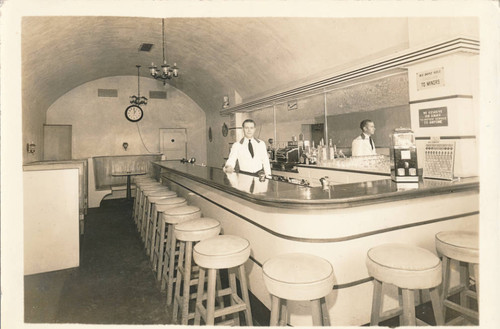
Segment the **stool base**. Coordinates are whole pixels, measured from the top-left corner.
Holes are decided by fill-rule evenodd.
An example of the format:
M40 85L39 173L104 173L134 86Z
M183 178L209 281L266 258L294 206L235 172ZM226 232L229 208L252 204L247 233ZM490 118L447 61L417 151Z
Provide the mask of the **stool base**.
M383 304L383 299L382 288L384 283L374 278L374 285L372 307L370 326L376 326L381 322L396 316L400 315L400 326L429 325L415 316L415 298L414 293L418 290L398 288L399 302L399 307L382 312ZM438 289L437 287L429 289L421 289L424 291L428 291L430 296L435 319L436 321L436 325L444 325L444 317L443 310Z
M229 273L229 287L216 292L216 280L217 274L216 269L207 269L200 267L196 302L196 306L194 322L195 325L199 325L202 317L206 325L215 325L215 319L226 315L233 314L233 318L217 324L218 325L229 325L240 326L239 315L240 312L244 312L247 326L253 326L245 269L243 264L235 268L228 269ZM231 306L222 306L216 310L215 306L215 301L216 297L221 297L230 295ZM236 282L236 269L238 271L241 287L242 297L238 296ZM207 293L203 294L205 277L206 272L208 274ZM202 304L206 298L206 306Z
M476 282L476 290L478 290L479 274L479 265L462 262L443 256L443 289L440 297L443 307L443 313L445 317L447 308L449 308L461 314L461 316L445 324L452 324L463 318L475 324L479 324L479 312L470 308L469 298L478 301L478 296L477 292L472 290L469 279L470 277L470 266L472 269ZM458 287L450 288L450 277L452 264L459 269L460 278ZM448 299L449 296L457 294L458 292L460 295L460 300L458 304Z

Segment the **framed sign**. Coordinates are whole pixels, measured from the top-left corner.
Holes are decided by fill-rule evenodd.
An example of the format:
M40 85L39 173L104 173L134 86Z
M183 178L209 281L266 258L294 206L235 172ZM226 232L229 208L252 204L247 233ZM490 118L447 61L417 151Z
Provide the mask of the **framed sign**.
M416 73L416 80L417 90L430 89L430 88L441 87L445 85L444 76L444 67L440 67L434 69L420 72Z
M439 108L419 109L419 127L435 127L448 126L448 122L447 107L437 107Z

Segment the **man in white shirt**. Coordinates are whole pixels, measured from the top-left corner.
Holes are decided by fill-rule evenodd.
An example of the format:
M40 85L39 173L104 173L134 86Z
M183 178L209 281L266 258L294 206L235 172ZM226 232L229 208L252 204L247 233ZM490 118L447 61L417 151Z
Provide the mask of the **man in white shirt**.
M271 177L271 172L270 163L265 143L261 140L254 138L255 128L255 123L252 119L247 119L242 124L244 136L240 141L233 144L227 161L224 167L224 171L227 173L233 173L237 160L240 168L240 173L244 173L254 175L256 175L263 170L267 177Z
M374 142L372 136L375 132L375 128L374 124L371 120L365 119L360 123L360 127L362 131L361 135L355 138L352 143L352 156L358 156L377 155L376 150Z

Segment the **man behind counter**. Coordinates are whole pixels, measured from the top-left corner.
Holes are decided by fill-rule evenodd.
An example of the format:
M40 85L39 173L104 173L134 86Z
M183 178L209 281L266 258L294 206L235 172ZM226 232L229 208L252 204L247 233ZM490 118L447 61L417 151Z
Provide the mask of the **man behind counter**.
M375 145L371 136L375 133L375 127L373 121L366 119L360 122L360 127L362 131L361 135L355 138L352 143L352 156L358 156L377 155Z
M233 173L237 160L238 161L240 172L245 174L256 175L263 171L266 176L271 176L271 172L270 163L265 143L261 140L253 138L256 124L253 120L247 119L242 124L244 136L240 141L233 144L227 161L224 167L224 171L227 173Z

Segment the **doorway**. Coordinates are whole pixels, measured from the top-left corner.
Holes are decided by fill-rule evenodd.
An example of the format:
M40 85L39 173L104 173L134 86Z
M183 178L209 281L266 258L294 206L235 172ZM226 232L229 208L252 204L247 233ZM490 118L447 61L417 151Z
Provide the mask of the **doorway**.
M187 132L185 128L160 128L160 152L163 153L165 160L178 160L186 158L187 150Z
M44 124L43 155L43 160L72 160L72 125L52 125Z

